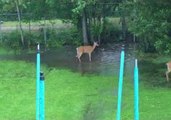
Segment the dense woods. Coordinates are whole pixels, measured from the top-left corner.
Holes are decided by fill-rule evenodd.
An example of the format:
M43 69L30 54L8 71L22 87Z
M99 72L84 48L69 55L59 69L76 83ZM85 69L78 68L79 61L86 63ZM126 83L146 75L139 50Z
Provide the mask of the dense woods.
M20 30L10 33L2 35L1 44L4 43L8 45L14 43L14 48L20 46L28 47L37 42L38 41L43 43L41 44L47 44L44 46L54 47L62 45L70 44L68 45L89 44L94 42L92 41L97 41L102 44L114 42L126 41L130 41L137 42L141 49L146 52L154 52L165 53L167 54L171 52L171 2L168 0L116 0L53 0L16 0L13 2L10 0L1 0L0 3L1 8L0 13L0 20L5 22L6 21L18 21L19 26ZM22 23L25 22L29 23L36 21L44 21L44 23L40 25L44 27L38 33L32 32L23 31L22 27ZM51 21L59 19L65 23L70 24L73 26L66 29L60 30L52 29L46 26L46 20L48 20L54 27L55 21Z

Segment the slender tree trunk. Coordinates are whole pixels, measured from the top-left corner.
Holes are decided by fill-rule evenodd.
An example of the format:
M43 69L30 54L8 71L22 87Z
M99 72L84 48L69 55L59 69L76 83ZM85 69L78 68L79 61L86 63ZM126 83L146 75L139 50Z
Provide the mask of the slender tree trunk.
M21 21L21 17L19 8L19 4L18 0L15 0L16 7L17 11L18 18L20 30L21 40L23 46L24 46L24 42L23 31Z
M125 15L122 15L122 19L121 17L122 21L122 30L123 38L122 36L123 40L126 40L126 34L127 28L126 24Z
M98 24L100 27L100 29L98 35L98 42L100 45L101 41L101 36L103 24L102 22L103 20L101 16L99 17L98 18Z
M82 19L82 29L83 37L83 41L85 45L88 44L87 34L87 30L86 17L85 10L83 10Z
M31 35L31 23L29 18L29 32Z
M46 19L44 17L44 27L43 28L44 36L45 48L45 52L47 48L47 32Z
M93 24L92 21L94 19L90 18L89 17L90 21L89 26L90 30L89 28L90 34L90 39L92 43L94 40L94 36L92 32L93 32L91 28Z

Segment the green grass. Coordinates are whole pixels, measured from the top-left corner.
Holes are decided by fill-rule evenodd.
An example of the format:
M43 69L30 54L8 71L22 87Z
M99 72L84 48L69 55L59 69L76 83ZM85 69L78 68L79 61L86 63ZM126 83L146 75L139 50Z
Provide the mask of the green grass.
M5 27L15 27L19 24L18 21L4 21L2 25ZM51 25L53 23L55 25L63 25L65 24L61 21L63 20L56 19L54 20L46 20L46 23L47 25ZM42 24L44 24L45 21L44 20L41 20L37 21L31 21L31 26L38 26ZM24 26L28 26L30 24L27 22L22 22L23 27Z
M117 95L118 77L116 76L111 77L105 76L87 75L83 75L66 70L50 68L43 66L42 69L45 74L45 90L46 88L45 97L45 106L46 120L116 120ZM0 61L0 119L3 120L34 120L36 115L35 114L35 92L36 70L35 64L18 61ZM140 117L141 120L171 120L171 106L170 102L171 100L170 93L171 95L170 87L167 85L156 84L154 85L148 81L149 78L153 79L149 75L141 71L148 69L144 67L144 68L140 65L141 69L140 70ZM125 75L124 84L123 94L122 111L121 115L123 120L134 120L133 95L133 82L130 78L130 76ZM159 76L160 79L165 78ZM154 79L158 77L156 76ZM162 83L161 81L158 83Z
M115 83L114 79L109 77L101 77L86 75L88 76L83 76L77 73L73 73L67 70L62 70L52 69L44 67L44 69L46 80L45 79L46 85L46 119L51 120L55 119L66 120L71 119L69 120L94 119L104 119L102 118L108 119L113 118L114 112L113 106L116 101L116 95L114 95ZM0 118L7 120L30 120L35 118L35 65L33 64L22 62L5 61L1 61L0 68L5 68L0 70L0 114Z
M171 83L166 82L166 80L165 73L167 69L166 66L166 62L168 62L171 58L168 56L153 54L147 54L141 58L140 59L139 65L140 79L140 112L141 120L170 120L171 118L171 113L167 111L171 111L171 103L168 101L171 101L171 96L168 94L171 94Z

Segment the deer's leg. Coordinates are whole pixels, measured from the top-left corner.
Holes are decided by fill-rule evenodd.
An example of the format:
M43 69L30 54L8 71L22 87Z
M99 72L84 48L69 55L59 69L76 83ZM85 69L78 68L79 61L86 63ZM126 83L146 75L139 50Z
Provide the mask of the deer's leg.
M80 50L77 48L76 49L77 53L76 57L78 58L79 62L81 62L81 59L80 58L83 53L78 51Z
M89 53L89 60L91 63L91 53Z
M77 53L77 56L79 60L80 63L81 61L80 57L81 57L83 53Z
M169 80L169 71L166 71L166 78L168 82Z

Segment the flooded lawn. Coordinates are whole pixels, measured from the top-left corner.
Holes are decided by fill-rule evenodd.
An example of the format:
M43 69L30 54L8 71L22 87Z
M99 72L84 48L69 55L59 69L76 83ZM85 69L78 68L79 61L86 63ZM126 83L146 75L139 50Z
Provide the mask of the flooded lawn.
M83 54L81 58L82 62L80 64L76 56L76 51L75 47L66 47L55 50L49 50L45 52L41 52L41 63L46 65L50 67L53 67L61 69L70 69L70 70L75 72L79 72L82 74L93 74L109 76L118 75L119 73L120 55L122 48L122 44L108 44L110 45L101 46L96 48L94 52L92 54L92 60L90 63L88 58L88 54ZM134 58L135 60L134 53L134 45L130 44L126 44L124 45L125 55L125 74L133 76ZM36 62L36 53L30 54L25 54L23 53L19 55L2 55L0 56L0 60L4 59L7 60L21 60L31 62Z

